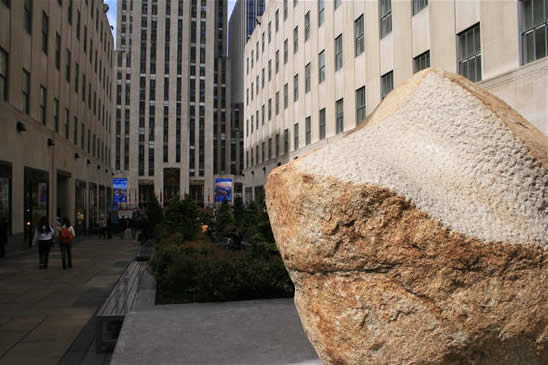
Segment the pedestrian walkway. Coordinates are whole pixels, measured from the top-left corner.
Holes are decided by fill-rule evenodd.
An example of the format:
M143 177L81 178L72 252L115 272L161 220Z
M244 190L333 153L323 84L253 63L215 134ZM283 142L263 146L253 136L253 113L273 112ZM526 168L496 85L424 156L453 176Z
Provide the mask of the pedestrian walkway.
M107 297L112 287L126 267L134 259L139 247L137 243L126 240L100 240L92 239L75 242L72 250L73 268L68 270L62 270L60 250L57 244L51 251L48 270L39 270L37 248L0 260L0 364L57 364L99 307ZM82 349L83 356L88 349Z

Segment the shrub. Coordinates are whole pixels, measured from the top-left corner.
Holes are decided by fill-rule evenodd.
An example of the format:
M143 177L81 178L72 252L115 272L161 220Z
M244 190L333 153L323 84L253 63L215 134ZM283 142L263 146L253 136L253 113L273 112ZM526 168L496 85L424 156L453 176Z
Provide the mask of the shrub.
M177 198L172 199L168 204L164 214L164 226L167 233L172 233L179 232L183 234L183 240L193 240L200 231L200 211L195 202L187 194L184 199L181 200Z
M171 303L175 302L243 300L285 297L291 297L294 293L294 288L277 250L272 250L272 244L264 243L255 247L251 250L235 252L218 247L211 243L202 241L179 244L172 239L159 244L156 252L150 263L150 267L157 281L159 303Z

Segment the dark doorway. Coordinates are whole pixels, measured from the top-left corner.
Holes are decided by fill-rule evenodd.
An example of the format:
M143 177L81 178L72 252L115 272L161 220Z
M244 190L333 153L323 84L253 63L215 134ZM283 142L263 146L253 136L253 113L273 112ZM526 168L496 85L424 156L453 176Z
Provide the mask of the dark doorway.
M164 168L164 193L163 202L165 206L173 197L177 197L180 192L180 168Z
M70 207L69 184L70 176L58 171L57 174L57 194L56 198L57 206L56 216L60 218L69 217Z

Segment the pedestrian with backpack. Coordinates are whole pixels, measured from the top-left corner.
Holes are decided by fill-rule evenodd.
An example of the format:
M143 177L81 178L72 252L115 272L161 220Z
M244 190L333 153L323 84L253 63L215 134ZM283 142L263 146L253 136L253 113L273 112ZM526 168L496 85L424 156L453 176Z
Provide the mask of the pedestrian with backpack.
M61 252L63 269L72 268L72 257L71 252L72 242L76 235L74 229L71 224L69 219L65 217L62 224L61 229L59 236L59 244Z
M48 222L47 216L42 216L40 220L40 224L36 227L32 243L34 247L34 245L38 245L39 255L39 264L40 269L47 269L48 267L49 252L51 247L53 244L54 229Z

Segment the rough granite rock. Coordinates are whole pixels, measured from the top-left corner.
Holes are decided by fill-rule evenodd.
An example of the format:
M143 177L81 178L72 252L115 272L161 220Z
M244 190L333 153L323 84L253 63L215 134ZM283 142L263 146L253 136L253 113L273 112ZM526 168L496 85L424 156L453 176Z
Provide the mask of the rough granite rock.
M306 333L323 361L332 364L548 364L548 139L506 104L478 86L459 76L431 68L415 75L391 93L360 128L270 173L266 187L267 206L276 241L296 289L295 302Z

